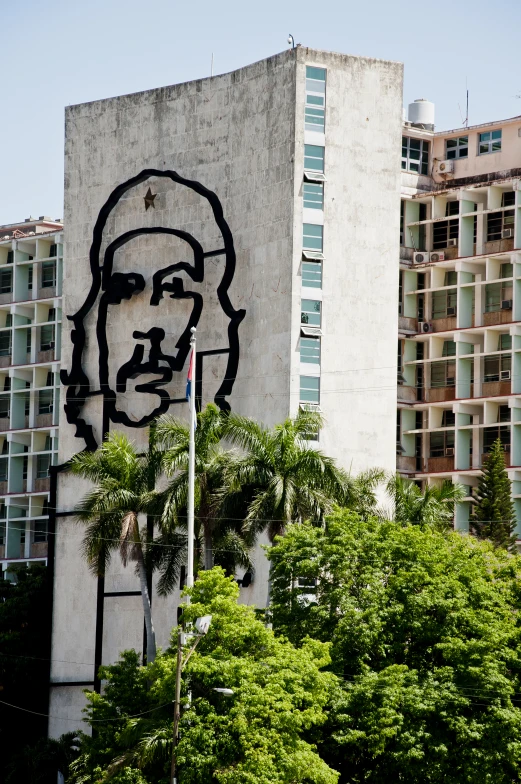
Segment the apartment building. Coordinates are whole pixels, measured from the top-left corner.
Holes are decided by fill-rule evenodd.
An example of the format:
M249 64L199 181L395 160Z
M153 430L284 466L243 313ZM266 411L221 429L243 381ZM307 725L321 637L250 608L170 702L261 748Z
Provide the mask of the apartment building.
M409 106L409 120L404 123L402 143L402 200L401 205L398 367L397 467L401 473L422 482L439 482L447 478L468 488L467 498L457 509L456 528L468 531L472 488L477 485L481 469L495 440L501 438L513 490L513 498L521 535L521 117L434 133L434 106L423 100Z
M9 565L47 560L49 505L49 466L57 462L58 444L59 379L61 315L61 282L63 258L62 223L42 216L37 219L29 218L21 223L0 226L0 559L1 577L9 579Z
M271 425L296 414L300 406L320 408L326 425L313 436L320 447L353 472L376 466L395 470L397 286L395 263L399 232L402 65L298 47L226 75L67 108L66 117L65 259L62 370L64 404L60 412L60 465L116 427L146 449L149 421L163 410L186 418L185 393L190 327L197 327L196 397L200 405L213 402ZM105 576L95 579L80 554L82 532L74 522L74 507L88 486L62 471L57 476L57 516L55 520L54 602L51 705L51 735L77 727L84 700L83 687L95 685L98 665L113 662L124 648L143 648L143 614L137 577L115 555ZM151 586L157 644L167 646L179 599L178 589L165 600ZM252 584L241 588L241 601L259 606L266 604L268 568L260 549Z

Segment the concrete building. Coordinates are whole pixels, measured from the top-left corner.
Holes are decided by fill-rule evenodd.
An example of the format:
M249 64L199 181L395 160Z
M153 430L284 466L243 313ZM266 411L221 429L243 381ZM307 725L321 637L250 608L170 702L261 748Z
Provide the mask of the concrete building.
M21 223L0 226L0 559L1 576L9 578L8 568L12 564L46 561L48 544L49 466L57 462L58 444L59 382L61 307L61 282L63 255L62 223L45 217L27 219Z
M422 482L439 482L447 478L468 487L468 499L457 508L456 528L468 530L472 488L477 485L483 462L498 436L503 443L521 535L521 311L521 117L442 132L433 132L433 106L421 100L409 106L411 113L403 128L398 366L399 374L397 436L398 451L397 466L402 473Z
M399 155L402 120L402 64L329 53L298 47L230 74L68 108L66 115L65 256L62 379L66 387L66 403L60 411L60 465L86 446L95 446L111 428L121 429L145 447L149 420L164 409L185 418L184 394L190 326L198 327L197 393L202 404L212 401L270 424L295 414L300 406L319 406L327 420L317 444L353 472L375 465L395 470L397 286L396 260L399 232L400 170ZM85 487L61 472L57 483L57 515L55 519L53 660L51 681L51 735L78 725L84 700L81 688L93 685L96 665L114 661L123 648L142 648L143 620L137 578L114 557L104 581L92 578L78 550L83 533L74 523L73 509ZM165 646L176 617L177 593L168 599L152 598L158 644ZM242 600L262 606L266 600L266 564L260 559L252 586L242 589Z

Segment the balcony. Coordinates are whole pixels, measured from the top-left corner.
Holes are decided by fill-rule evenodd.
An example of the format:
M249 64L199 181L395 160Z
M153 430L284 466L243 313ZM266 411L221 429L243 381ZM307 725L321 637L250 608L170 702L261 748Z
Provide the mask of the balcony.
M425 462L425 473L451 472L454 471L454 456L442 456L438 457L429 457Z
M485 242L483 248L484 248L483 252L487 255L510 251L514 250L514 239L512 236L511 238L501 239Z
M55 357L55 353L54 349L45 350L37 352L36 362L43 363L50 362L54 361Z
M441 402L455 400L456 396L456 389L454 385L450 385L452 386L426 388L424 391L425 395L425 402L430 403Z
M406 246L400 246L400 261L411 262L412 264L413 258L414 248L404 247Z
M403 472L412 473L416 472L416 457L412 456L397 455L397 470Z
M44 478L39 478L35 479L34 484L34 492L46 492L50 490L50 480L49 476Z
M35 418L35 426L39 428L42 427L51 427L53 424L53 413L44 413L42 414L37 414Z
M433 327L433 331L436 332L451 331L457 328L457 316L447 316L449 317L435 319L431 321Z
M0 431L5 431L10 429L10 419L7 417L1 417L0 420Z
M511 381L490 381L482 383L481 397L492 397L510 395L511 393Z
M509 323L512 321L512 309L502 309L497 311L485 312L483 315L483 322L484 326L491 326L500 324Z
M417 333L418 331L418 320L419 319L400 315L398 321L399 331L403 330L412 332Z
M0 368L4 368L10 366L12 363L12 359L10 355L6 355L8 356L0 356Z
M37 294L37 298L40 299L55 297L56 295L56 285L51 287L42 287L38 288Z
M417 392L415 387L407 386L402 384L397 386L397 398L399 402L405 402L412 403L417 401Z
M30 558L46 558L48 554L48 542L32 542L30 546Z

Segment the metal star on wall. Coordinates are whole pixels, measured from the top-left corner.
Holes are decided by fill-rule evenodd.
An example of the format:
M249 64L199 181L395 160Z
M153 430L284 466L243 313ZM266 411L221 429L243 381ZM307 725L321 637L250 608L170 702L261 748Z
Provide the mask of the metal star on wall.
M144 198L145 205L145 209L147 212L150 207L151 207L155 209L155 206L154 201L157 196L157 194L152 194L150 187L149 187L147 192Z

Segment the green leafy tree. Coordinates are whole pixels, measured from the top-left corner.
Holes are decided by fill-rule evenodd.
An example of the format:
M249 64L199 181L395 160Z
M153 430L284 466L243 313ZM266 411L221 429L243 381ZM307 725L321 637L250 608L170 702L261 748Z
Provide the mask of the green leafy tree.
M471 527L474 533L481 539L489 539L498 547L514 550L516 538L514 533L516 524L514 508L511 496L511 483L505 467L504 451L499 438L494 444L488 458L484 463L478 486L475 493L476 502L471 521Z
M8 579L0 581L0 781L23 781L29 784L36 784L41 780L24 774L25 759L24 748L27 744L33 746L46 736L47 725L45 715L48 711L48 691L51 617L50 590L47 568L40 564L34 564L29 568L25 566L9 566ZM55 772L53 784L57 781Z
M441 485L429 484L423 490L411 480L403 478L398 474L390 477L387 482L386 491L391 503L391 508L379 511L380 517L385 520L390 519L402 524L412 524L431 527L438 530L445 530L452 526L454 516L455 504L465 498L465 490L461 485L445 480Z
M325 721L324 707L337 683L334 675L321 671L329 662L328 644L307 640L297 650L288 641L278 638L257 619L253 608L238 604L238 585L219 567L202 573L190 591L191 603L184 611L184 619L188 624L200 615L212 615L210 631L199 643L183 672L183 699L184 703L177 754L179 780L187 784L337 784L337 774L323 762L306 736ZM71 781L76 784L121 781L113 776L130 775L129 771L139 771L145 782L168 784L172 746L172 707L176 670L176 652L172 648L146 667L139 667L139 657L133 652L126 652L118 665L102 668L100 676L108 682L103 695L88 692L87 722L99 728L93 737L84 735L81 740L81 754L76 763ZM226 697L214 690L223 687L231 688L234 696ZM186 700L189 688L192 701Z
M161 470L160 455L153 446L143 454L138 453L134 444L123 434L116 431L110 433L102 445L94 452L83 451L70 461L70 472L90 481L94 486L84 497L75 511L78 520L86 526L82 552L95 575L104 574L114 551L118 549L124 566L130 561L135 562L140 584L147 637L147 661L153 661L157 653L147 581L147 569L145 561L145 550L147 543L147 533L141 529L140 518L149 514L157 515L159 508L155 484Z
M230 462L231 453L221 446L224 422L224 414L213 404L208 404L204 410L197 415L197 427L195 433L195 497L196 553L197 560L202 561L205 569L211 569L215 563L233 571L237 565L251 568L250 549L252 542L241 533L240 509L234 509L235 518L222 517L217 499L217 492L222 486L226 469ZM188 424L168 415L159 418L156 424L155 433L158 445L162 448L162 465L166 475L170 479L168 487L163 495L163 531L186 531L188 487L189 430ZM164 591L172 587L178 576L181 554L171 547L161 548L163 572L160 587ZM171 545L167 533L157 544ZM186 555L186 546L182 547L182 557Z
M224 436L231 444L240 448L243 452L230 461L225 474L221 500L224 511L239 498L247 499L243 528L255 537L266 529L270 539L283 532L290 522L311 519L319 522L335 505L348 503L352 495L353 480L329 458L309 443L309 437L322 426L323 420L319 414L301 410L295 419L289 418L271 429L248 418L232 413L225 421Z
M521 688L520 587L521 559L474 539L454 533L377 520L362 521L357 515L342 510L328 518L324 529L307 524L292 525L268 552L272 565L272 616L274 629L298 646L308 637L331 642L332 670L339 675L339 688L328 706L328 720L314 737L324 761L341 773L341 782L377 784L399 781L408 784L508 784L521 778Z

